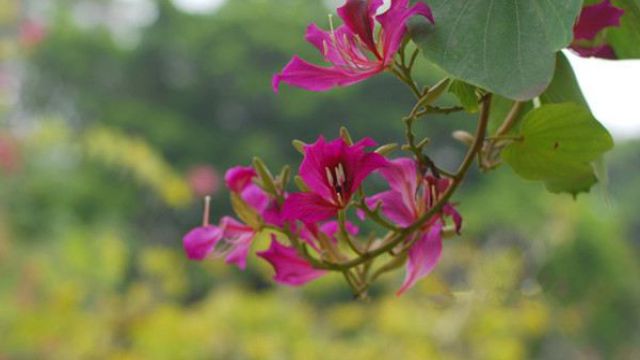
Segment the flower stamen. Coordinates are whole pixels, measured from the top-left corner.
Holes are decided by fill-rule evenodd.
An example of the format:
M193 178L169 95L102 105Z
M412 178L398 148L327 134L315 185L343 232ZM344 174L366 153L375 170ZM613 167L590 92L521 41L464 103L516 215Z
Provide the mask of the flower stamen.
M205 196L204 201L204 206L203 219L202 226L205 227L209 226L210 213L210 209L211 197L209 196Z

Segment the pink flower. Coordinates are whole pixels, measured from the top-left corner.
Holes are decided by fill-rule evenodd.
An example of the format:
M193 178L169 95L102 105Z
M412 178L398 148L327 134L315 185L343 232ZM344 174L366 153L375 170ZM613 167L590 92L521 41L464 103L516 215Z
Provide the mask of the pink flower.
M402 227L408 227L425 213L434 207L441 195L446 191L450 184L450 180L444 179L438 179L432 176L418 176L417 165L413 159L405 158L401 158L390 161L388 166L382 168L378 171L390 184L390 190L375 195L367 199L368 206L374 208L379 204L384 215ZM443 214L453 219L457 232L461 230L462 220L460 215L451 204L445 204L440 215L436 214L414 234L408 238L407 242L414 242L408 252L407 273L402 286L396 294L400 295L413 286L420 279L428 275L433 269L441 256L442 246L441 232L444 225Z
M339 86L347 86L364 80L383 71L393 63L393 58L397 52L407 31L406 24L413 15L421 15L433 22L431 10L427 5L421 2L409 8L409 0L391 0L390 8L381 15L376 15L384 0L347 0L343 6L336 10L345 24L326 32L313 24L308 27L305 38L321 52L327 62L332 63L331 67L322 67L308 63L295 55L281 72L273 77L273 89L277 92L281 81L311 91L324 91ZM376 21L381 27L376 37L374 33Z
M609 45L605 44L597 46L586 46L580 43L582 41L593 41L596 37L598 33L608 27L620 26L620 19L625 11L612 5L609 0L604 0L601 3L584 7L574 27L574 41L570 47L572 49L582 57L596 57L610 59L616 59L614 51Z
M33 47L39 44L43 40L46 35L45 27L40 23L33 20L24 20L20 25L19 34L19 38L22 45L26 47Z
M274 281L281 284L293 286L300 286L325 274L325 271L314 269L310 263L299 255L295 248L282 245L276 240L276 236L272 234L272 240L268 250L256 253L271 264L275 271Z
M15 138L8 134L0 133L0 175L7 175L12 174L20 170L22 166L22 162L20 150L19 145Z
M366 138L355 144L349 146L341 137L328 143L322 136L313 144L307 145L304 150L304 159L299 170L300 175L311 191L291 194L285 201L283 208L283 217L288 220L299 220L306 223L310 223L322 221L335 215L341 209L346 207L355 191L359 188L363 180L373 171L387 164L386 159L377 153L371 152L365 152L364 148L376 145L372 139Z
M255 235L255 231L250 227L245 225L230 217L223 217L219 226L210 225L195 228L185 235L183 239L183 245L188 258L192 260L203 260L208 257L213 257L217 258L224 257L227 263L236 265L241 269L246 268L246 261L251 243Z
M189 259L200 261L208 257L224 257L227 263L236 265L243 270L246 266L246 260L252 242L256 234L256 230L230 217L223 217L218 226L212 225L206 225L192 229L183 239L183 246ZM225 181L229 189L240 196L242 200L250 206L268 223L279 226L283 223L279 207L274 199L253 183L256 173L253 168L238 166L228 170L225 176Z
M214 194L219 190L219 185L220 181L218 173L215 168L208 165L200 165L190 168L187 175L188 182L194 194L199 197Z

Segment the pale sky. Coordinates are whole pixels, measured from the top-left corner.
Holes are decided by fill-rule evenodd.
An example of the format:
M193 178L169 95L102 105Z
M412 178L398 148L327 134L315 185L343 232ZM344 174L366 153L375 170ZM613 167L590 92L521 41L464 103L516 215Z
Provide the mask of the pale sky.
M640 60L611 61L596 59L585 59L578 57L567 51L570 60L578 78L579 83L594 115L608 128L617 139L640 137ZM187 12L207 12L214 11L227 0L173 0L178 7ZM336 0L324 0L326 1L341 2Z

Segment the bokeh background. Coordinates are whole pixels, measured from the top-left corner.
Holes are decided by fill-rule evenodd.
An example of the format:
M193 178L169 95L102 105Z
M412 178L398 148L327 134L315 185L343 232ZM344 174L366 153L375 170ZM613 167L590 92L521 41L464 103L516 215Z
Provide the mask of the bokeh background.
M542 184L520 180L507 167L485 176L474 171L456 199L465 218L464 235L446 241L443 259L436 272L400 299L393 295L404 274L386 275L373 289L370 303L355 302L339 275L330 275L299 289L276 287L270 279L273 270L253 257L245 273L216 261L188 262L181 249L181 236L201 220L201 196L213 193L214 219L230 211L222 178L226 167L248 163L256 153L274 168L301 160L289 143L294 137L311 143L319 133L336 137L340 125L348 126L355 137L370 136L381 143L402 141L401 117L412 104L410 93L390 75L382 75L360 85L320 94L284 88L278 96L271 91L270 78L295 54L321 60L303 38L304 29L311 21L326 26L329 2L302 0L229 0L207 13L186 13L169 0L1 0L0 5L0 359L524 359L639 359L640 351L640 140L626 139L607 155L609 183L577 198L546 193ZM473 118L462 115L422 121L419 131L435 140L428 151L445 166L458 162L464 149L449 137L452 130L472 128ZM424 82L438 78L438 71L422 63L418 75ZM258 249L268 246L262 237L254 245Z

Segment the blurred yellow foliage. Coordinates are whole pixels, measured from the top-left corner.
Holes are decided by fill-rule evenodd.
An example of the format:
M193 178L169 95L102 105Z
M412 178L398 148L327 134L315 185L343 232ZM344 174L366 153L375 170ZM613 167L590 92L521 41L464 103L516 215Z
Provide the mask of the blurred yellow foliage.
M178 176L162 157L143 140L105 127L98 126L88 130L83 136L83 142L88 155L92 158L101 161L110 166L125 169L129 172L143 185L147 186L156 192L170 207L183 207L190 203L192 196L188 185L184 178Z

